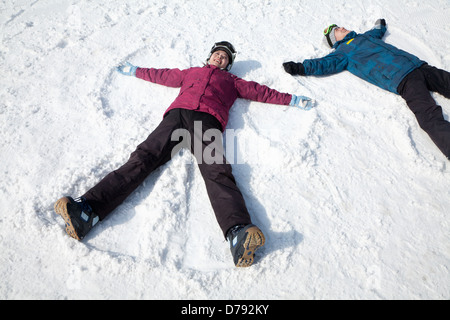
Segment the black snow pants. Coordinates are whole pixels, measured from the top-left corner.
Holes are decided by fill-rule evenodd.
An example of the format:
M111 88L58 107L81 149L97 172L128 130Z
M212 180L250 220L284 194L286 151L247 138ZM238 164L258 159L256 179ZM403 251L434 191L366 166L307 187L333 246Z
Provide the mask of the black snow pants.
M158 127L137 148L131 155L128 161L121 167L105 176L100 182L83 195L101 220L109 214L125 200L146 178L153 171L170 160L174 149L180 146L180 139L173 139L173 133L178 129L189 134L191 151L196 157L197 163L204 180L210 201L220 227L225 235L230 228L239 224L250 224L251 220L242 195L236 184L232 171L231 165L227 163L223 151L215 150L215 159L219 156L221 161L213 163L207 159L203 159L203 154L210 154L211 149L204 153L206 148L211 148L212 141L204 141L204 133L210 129L214 129L221 133L222 127L219 121L211 115L206 113L182 109L175 109L167 113ZM222 146L222 141L214 144Z
M446 157L450 160L450 122L446 121L443 116L442 109L435 101L429 91L440 93L446 98L450 98L450 73L446 71L425 64L419 68L411 72L403 79L398 88L398 92L405 100L408 106L415 115L420 126L429 136Z

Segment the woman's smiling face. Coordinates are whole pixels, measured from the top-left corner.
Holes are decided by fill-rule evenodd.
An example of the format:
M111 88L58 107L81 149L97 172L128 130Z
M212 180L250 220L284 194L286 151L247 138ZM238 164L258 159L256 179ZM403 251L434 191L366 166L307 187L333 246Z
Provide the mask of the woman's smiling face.
M212 65L216 66L222 69L224 69L228 66L229 62L229 58L226 52L222 50L216 50L211 56L209 60L209 64Z

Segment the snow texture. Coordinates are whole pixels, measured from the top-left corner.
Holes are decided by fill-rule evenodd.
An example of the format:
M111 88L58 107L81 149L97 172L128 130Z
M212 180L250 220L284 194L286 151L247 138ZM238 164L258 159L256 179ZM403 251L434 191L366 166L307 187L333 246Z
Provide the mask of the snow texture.
M450 2L446 0L425 1L395 0L299 1L263 0L137 0L133 1L39 0L4 0L0 2L0 137L0 299L449 299L450 235L450 164L422 130L401 97L378 88L346 72L326 77L293 77L283 71L282 62L322 57L330 52L322 43L322 30L332 22L358 32L370 30L378 18L385 18L389 28L384 40L414 54L434 66L450 71ZM227 128L236 134L233 170L254 221L266 234L267 244L258 251L255 264L249 268L235 268L228 247L213 214L199 170L189 152L183 152L151 175L129 198L80 243L66 235L63 220L53 212L53 203L63 195L80 196L108 173L123 164L135 148L160 122L165 111L179 91L118 74L114 67L126 61L142 67L186 68L202 65L214 41L230 40L239 52L232 73L247 80L253 80L283 92L309 96L317 100L317 107L310 111L237 99ZM433 93L448 120L450 112L450 100Z

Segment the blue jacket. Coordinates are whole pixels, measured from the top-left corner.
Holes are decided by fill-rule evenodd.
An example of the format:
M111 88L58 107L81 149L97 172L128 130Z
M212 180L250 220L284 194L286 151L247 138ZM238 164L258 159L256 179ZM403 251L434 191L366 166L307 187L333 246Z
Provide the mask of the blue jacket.
M379 87L398 94L397 89L401 81L412 71L426 63L413 55L397 48L381 40L386 31L386 26L377 26L377 27L362 34L358 34L352 30L343 40L336 42L333 48L337 50L322 58L305 60L303 63L305 70L305 75L325 75L334 74L346 70L359 77Z

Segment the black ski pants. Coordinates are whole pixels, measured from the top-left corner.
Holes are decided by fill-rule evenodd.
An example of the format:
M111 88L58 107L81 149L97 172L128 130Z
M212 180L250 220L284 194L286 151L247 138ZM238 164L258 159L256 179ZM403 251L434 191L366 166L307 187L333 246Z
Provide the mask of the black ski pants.
M208 129L216 129L221 133L222 127L219 121L211 115L206 113L182 109L175 109L167 113L158 127L137 148L131 155L128 161L121 167L105 176L99 183L83 195L101 220L107 216L127 198L146 178L153 171L170 160L174 150L181 146L180 141L189 138L191 151L196 157L199 169L204 180L209 198L217 220L225 236L228 230L232 227L239 224L250 224L251 220L242 195L236 184L232 171L231 165L227 163L222 150L215 150L215 157L221 160L214 163L207 159L203 159L203 154L211 154L211 149L204 152L207 147L211 148L212 141L204 141L203 136ZM174 139L172 135L176 129L186 129L182 132L190 133L184 138ZM222 146L222 142L213 144Z
M419 68L411 72L403 79L398 88L398 92L405 100L408 106L415 115L420 126L429 136L446 157L450 160L450 122L446 121L443 116L442 109L435 101L429 91L440 93L446 98L450 98L450 73L446 71L425 64Z

